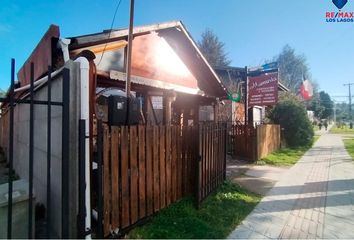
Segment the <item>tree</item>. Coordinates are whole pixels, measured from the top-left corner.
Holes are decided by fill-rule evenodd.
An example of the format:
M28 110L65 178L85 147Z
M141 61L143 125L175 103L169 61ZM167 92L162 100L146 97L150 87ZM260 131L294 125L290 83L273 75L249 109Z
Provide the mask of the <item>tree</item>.
M339 122L344 122L350 119L349 117L349 113L348 108L349 110L349 104L348 104L344 102L340 103L337 103L336 106L336 121Z
M299 55L295 53L295 49L291 48L289 45L285 45L281 52L274 60L278 62L280 79L281 79L282 83L286 85L290 90L297 94L299 93L301 84L304 79L308 79L311 77L309 69L304 55Z
M228 66L231 62L232 61L228 59L227 54L225 51L225 44L218 39L218 38L212 30L208 29L207 29L202 33L201 37L201 41L198 41L198 46L207 60L213 67Z
M320 95L318 92L315 92L312 98L308 103L307 101L307 109L313 111L315 116L317 119L321 119L324 109L323 105L321 104Z
M326 92L322 91L320 92L315 92L313 98L307 104L307 109L314 111L315 117L319 119L323 119L331 117L333 114L333 106L334 108L333 102L330 97Z
M271 121L276 124L280 124L281 128L284 129L284 136L287 143L291 147L298 147L309 146L313 143L313 139L314 133L312 125L307 115L306 109L304 103L296 96L290 93L282 93L280 97L279 101L275 107L269 112L268 117Z
M5 97L6 93L6 92L1 89L0 90L0 97Z
M328 93L321 91L319 94L320 99L320 103L323 108L323 111L321 115L321 118L328 118L332 116L333 114L333 103Z

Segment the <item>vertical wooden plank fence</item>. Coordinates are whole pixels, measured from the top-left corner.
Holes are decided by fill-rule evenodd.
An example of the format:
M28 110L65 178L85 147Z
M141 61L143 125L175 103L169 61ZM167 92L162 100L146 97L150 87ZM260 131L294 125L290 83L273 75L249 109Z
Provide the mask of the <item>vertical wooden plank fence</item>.
M166 147L165 145L166 161L166 206L170 205L171 201L171 129L170 127L166 127Z
M196 181L198 184L196 195L196 199L197 207L199 207L201 202L221 184L222 184L225 179L226 165L226 146L227 128L226 124L222 123L215 124L208 124L199 126L198 142L199 148L199 158L197 163L196 161L197 170Z
M146 194L147 200L147 216L152 215L153 211L153 184L152 165L152 159L153 155L152 150L153 139L152 134L153 136L153 130L152 126L147 126L146 129L146 186L147 190Z
M104 213L103 232L106 237L113 231L128 229L136 223L186 196L195 196L197 205L223 182L225 174L225 153L226 125L219 124L197 126L122 126L118 127L103 125L103 179Z
M136 126L131 126L130 129L129 139L130 147L130 190L131 218L131 224L133 224L137 222L138 218L138 180L138 172L137 151L138 147L137 128Z
M119 162L120 164L119 157L119 129L115 128L114 127L111 131L111 176L112 176L111 180L111 184L112 204L112 209L112 217L111 221L113 226L119 226L120 224L119 214L120 210L120 204L119 197L120 199L119 190L119 175L120 169Z
M126 126L122 126L120 130L121 130L120 139L121 162L121 184L122 206L122 214L121 219L122 217L122 222L121 224L122 228L128 227L130 224L130 216L129 212L130 208L129 189L129 161L129 155L128 148L129 144L128 139L128 129ZM104 172L104 176L105 175L109 173ZM107 185L111 183L107 182ZM111 229L115 229L114 227Z
M250 161L256 161L279 149L280 147L280 125L268 124L258 125L255 127L252 125L245 125L237 124L235 125L230 125L228 128L228 137L229 141L228 143L229 152L235 157L240 157Z
M163 145L163 143L159 144L158 131L158 126L153 126L153 180L154 178L153 187L153 196L154 212L157 212L160 208L160 173L159 162L160 164L159 157L159 145Z
M160 168L160 204L161 208L165 208L166 204L166 171L165 152L166 151L165 148L166 144L165 137L166 131L165 133L165 128L164 126L160 126L159 129L160 151L159 149Z
M103 176L103 183L104 181L103 188L103 197L104 201L103 208L104 212L103 217L103 221L106 222L110 221L111 203L111 197L112 197L109 187L110 189L110 184L106 184L104 183L111 182L110 167L109 160L109 148L104 148L103 157L103 170L105 174ZM103 144L108 146L110 145L108 131L108 127L104 126L103 130L104 132L103 136L104 136L103 140ZM103 231L105 235L109 233L109 225L104 225L104 231Z
M138 162L139 164L139 215L139 219L143 219L146 215L146 153L145 155L146 151L145 145L146 147L145 140L145 127L143 126L138 126L138 135L139 158ZM118 226L120 225L115 225Z
M257 159L260 159L277 150L280 149L281 141L280 132L281 134L280 125L270 124L264 124L266 125L261 125L257 126Z
M254 161L256 157L256 150L257 152L256 143L256 139L257 135L256 128L252 125L241 125L236 124L231 126L231 143L232 155L235 157L241 157L245 159L250 161Z

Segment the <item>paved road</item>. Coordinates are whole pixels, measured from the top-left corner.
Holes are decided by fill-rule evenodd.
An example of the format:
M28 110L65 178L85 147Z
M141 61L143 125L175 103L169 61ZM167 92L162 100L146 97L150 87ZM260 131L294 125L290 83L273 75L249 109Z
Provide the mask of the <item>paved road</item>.
M291 168L284 174L282 178L268 193L257 206L251 214L232 232L228 238L297 238L306 239L310 238L343 239L354 239L354 163L346 151L339 135L328 134L324 133L312 148Z

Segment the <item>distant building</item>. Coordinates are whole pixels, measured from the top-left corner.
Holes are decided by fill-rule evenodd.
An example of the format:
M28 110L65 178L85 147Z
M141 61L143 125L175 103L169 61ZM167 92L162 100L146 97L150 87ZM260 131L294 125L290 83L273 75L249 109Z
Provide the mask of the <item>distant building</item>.
M307 115L310 121L313 122L315 121L314 111L307 111Z
M230 94L236 92L240 94L240 98L239 102L229 100L225 100L225 105L220 109L221 119L225 121L240 122L244 123L245 119L245 97L246 91L245 86L246 78L246 69L237 67L214 67L215 71L218 75L227 89ZM266 114L267 106L255 106L248 109L248 120L254 124L259 124L263 122ZM278 91L282 91L286 92L290 90L286 87L279 81L278 84Z

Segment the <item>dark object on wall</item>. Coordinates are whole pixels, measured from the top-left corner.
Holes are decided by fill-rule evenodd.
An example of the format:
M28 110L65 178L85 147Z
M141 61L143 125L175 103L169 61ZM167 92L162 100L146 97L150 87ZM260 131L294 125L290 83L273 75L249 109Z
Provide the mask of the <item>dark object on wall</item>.
M138 98L131 96L129 100L130 101L129 108L129 114L127 115L128 108L127 107L128 100L125 95L125 92L114 88L99 90L99 96L97 99L97 118L107 123L111 126L131 125L135 125L139 124L140 108L140 102Z
M108 119L109 125L114 126L124 125L127 122L127 125L137 125L139 122L140 104L138 99L134 98L127 99L126 97L118 96L110 96L108 102L109 102L108 107ZM130 101L129 107L128 122L127 120L126 122L127 112L127 106L128 100Z

